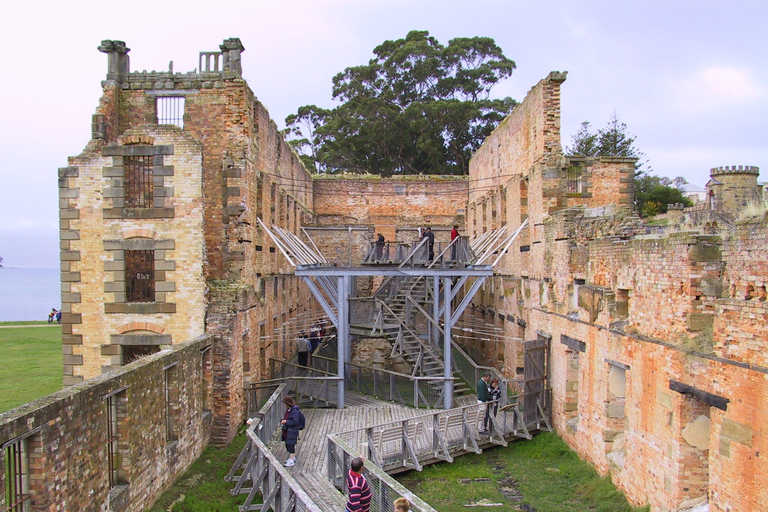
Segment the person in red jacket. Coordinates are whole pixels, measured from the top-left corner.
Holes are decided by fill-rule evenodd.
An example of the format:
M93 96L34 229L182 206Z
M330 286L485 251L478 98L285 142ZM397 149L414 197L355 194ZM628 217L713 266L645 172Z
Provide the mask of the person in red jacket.
M345 512L370 512L371 492L368 482L362 474L362 470L364 466L364 462L362 458L358 457L351 461L351 467L346 479L347 487L349 494L349 498L346 504Z
M451 259L455 261L457 257L458 252L457 249L459 241L455 241L459 236L458 225L454 225L452 230L450 234L452 244L451 247Z

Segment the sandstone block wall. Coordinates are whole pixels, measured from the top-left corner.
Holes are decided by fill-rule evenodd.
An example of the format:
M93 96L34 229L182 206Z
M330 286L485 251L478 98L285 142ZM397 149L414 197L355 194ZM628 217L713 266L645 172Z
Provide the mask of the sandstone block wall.
M211 383L209 361L212 336L203 336L174 346L133 363L0 415L0 439L3 443L24 438L28 448L31 510L142 511L152 504L197 458L208 443L212 421L209 398ZM108 415L109 400L115 400L117 417L116 464L120 471L118 485L111 486L109 478ZM5 489L5 483L13 477L5 464L0 464L0 483ZM8 506L3 492L0 496L0 506ZM169 387L171 402L166 402L165 385Z
M244 50L238 40L230 40L226 54L230 59L215 67L189 73L157 72L131 72L124 43L105 40L99 50L109 54L109 68L102 98L92 121L92 140L81 155L70 160L69 167L60 170L61 242L65 385L71 385L126 363L125 354L136 345L163 348L206 332L215 336L211 367L215 377L212 398L214 443L225 444L231 440L247 409L247 385L267 377L270 357L290 358L301 321L310 324L315 314L309 293L292 274L291 266L261 229L257 218L298 233L301 226L314 222L312 177L289 147L269 115L240 76L239 59L231 60L232 53ZM154 203L144 212L125 210L122 167L124 155L150 154L154 160ZM125 303L125 249L153 249L155 261L155 301L151 303ZM158 104L171 98L179 102L177 126L157 125L164 114Z
M123 157L102 155L102 150L90 151L71 159L68 167L60 170L60 198L64 365L65 385L91 378L122 364L122 345L128 336L146 336L154 339L160 348L204 333L204 306L205 286L202 270L205 252L203 242L202 155L200 145L186 133L175 127L154 125L130 130L112 147L130 149L134 140L151 143L142 145L148 148L169 147L171 154L160 156L166 176L161 177L166 194L161 203L168 213L166 218L109 218L116 202L111 191L117 185L122 186L122 178L116 176ZM156 303L147 308L136 307L132 309L125 303L125 266L123 250L140 246L155 249Z

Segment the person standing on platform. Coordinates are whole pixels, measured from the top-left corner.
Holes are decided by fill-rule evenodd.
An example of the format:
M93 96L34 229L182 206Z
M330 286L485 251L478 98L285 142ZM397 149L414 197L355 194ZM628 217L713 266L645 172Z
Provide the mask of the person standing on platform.
M357 457L351 461L351 468L348 473L346 480L349 497L345 508L345 512L370 512L371 492L367 479L362 474L364 463L363 458Z
M434 234L431 229L431 227L426 227L423 236L422 234L422 239L427 238L428 256L428 261L430 262L434 260Z
M287 468L295 466L296 451L295 448L298 440L299 430L303 427L301 418L302 414L293 397L285 396L282 401L286 406L286 411L281 421L282 429L282 440L284 441L289 457L284 464Z
M499 406L499 402L502 394L498 378L493 377L490 382L489 392L490 396L490 402L487 407L486 412L485 418L485 422L486 428L490 422L490 417L492 414L494 418L498 411Z
M489 386L491 376L490 373L486 373L477 383L477 396L478 404L484 404L490 401L491 398ZM487 427L488 417L486 413L487 407L480 406L479 414L484 416L483 427L480 431L480 434L485 434L487 431Z
M458 253L458 245L459 241L455 240L459 237L458 225L454 225L450 235L452 244L451 247L451 260L456 261Z
M376 247L376 261L381 261L383 258L384 250L386 242L383 234L379 233L377 239L375 243Z

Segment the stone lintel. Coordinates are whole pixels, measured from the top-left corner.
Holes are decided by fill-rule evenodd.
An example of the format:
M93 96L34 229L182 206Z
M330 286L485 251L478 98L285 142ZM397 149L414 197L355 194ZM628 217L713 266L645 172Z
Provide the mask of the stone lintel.
M668 388L682 394L688 394L693 396L705 403L712 406L725 411L727 410L727 405L730 401L729 399L703 391L692 386L670 379Z

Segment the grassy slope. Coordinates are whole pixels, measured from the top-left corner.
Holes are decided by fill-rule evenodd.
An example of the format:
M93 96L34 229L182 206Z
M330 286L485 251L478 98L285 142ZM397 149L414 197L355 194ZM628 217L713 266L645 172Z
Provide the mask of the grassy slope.
M618 492L607 478L601 478L589 464L579 459L558 436L552 433L542 433L530 441L520 441L510 444L508 448L496 448L477 455L473 454L456 458L453 464L443 463L427 467L421 473L411 472L397 479L440 512L456 512L469 510L464 506L482 500L488 503L501 503L505 505L489 508L498 511L531 510L538 512L628 512L642 510L630 507L623 495Z
M46 325L37 327L0 328L0 341L3 363L0 367L0 412L5 412L19 406L62 389L62 361L61 330L59 326L50 327Z
M230 483L223 481L237 458L245 443L245 433L241 430L227 449L220 449L209 446L200 457L177 482L169 490L165 492L148 512L164 512L168 510L175 512L203 512L236 511L244 502L247 495L241 495L234 497L230 495L230 490L235 487L235 482ZM260 497L257 497L256 503L260 503Z

